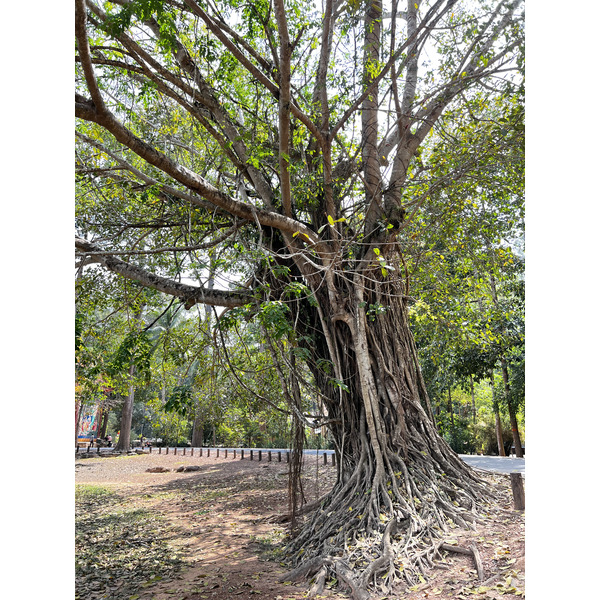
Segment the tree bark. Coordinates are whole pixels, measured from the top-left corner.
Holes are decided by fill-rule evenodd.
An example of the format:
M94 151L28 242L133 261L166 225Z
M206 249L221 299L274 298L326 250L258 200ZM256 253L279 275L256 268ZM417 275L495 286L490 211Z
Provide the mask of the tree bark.
M495 418L495 427L497 443L498 448L499 456L506 456L504 448L502 428L501 420L499 410L499 405L496 396L494 384L494 375L493 370L490 375L490 379L492 390L492 400Z
M192 439L191 441L192 447L201 447L203 444L203 432L204 424L202 415L199 404L196 404L194 418L192 433Z
M104 438L106 436L106 432L107 428L110 409L105 408L102 412L102 416L100 426L99 432L99 436L100 438Z
M131 429L133 406L135 394L135 384L134 380L135 374L135 366L132 361L129 370L129 386L128 393L124 400L121 417L120 426L120 433L118 441L115 447L116 451L128 451L131 447Z
M476 424L477 417L477 413L475 399L474 383L472 374L471 376L470 374L470 387L472 403L472 414L473 424Z
M320 389L324 392L329 424L340 460L338 481L312 518L285 549L291 559L298 562L339 553L356 535L373 535L382 541L381 554L363 574L365 581L377 573L394 571L394 553L383 543L385 525L396 518L399 526L393 529L395 536L409 543L417 529L425 557L433 549L437 528L444 530L446 517L467 528L474 516L454 503L474 509L488 492L475 473L462 462L438 433L426 411L427 399L421 396L427 391L417 384L417 365L411 352L412 336L408 326L405 302L392 300L373 318L366 315L366 308L378 298L399 298L403 289L399 279L375 283L372 272L368 277L356 278L346 297L347 312L328 318L329 337L340 352L339 375L346 388L333 385L331 377L314 368L313 373ZM418 576L428 559L420 563L406 559L403 575L408 582L418 581ZM313 350L329 360L333 349L322 334L315 339ZM318 296L322 309L326 308L327 296L323 294ZM315 337L316 329L305 324Z
M505 398L508 410L516 456L522 458L523 456L523 452L519 430L516 416L516 412L510 398L510 387L508 370L508 366L505 359L501 359L501 365L504 387Z

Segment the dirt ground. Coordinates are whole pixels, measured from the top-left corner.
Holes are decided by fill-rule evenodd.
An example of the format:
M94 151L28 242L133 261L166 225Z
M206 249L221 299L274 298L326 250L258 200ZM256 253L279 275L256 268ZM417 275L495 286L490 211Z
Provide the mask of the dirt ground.
M278 561L277 548L286 533L285 526L275 524L270 517L287 513L287 465L284 461L267 462L265 452L262 461L228 457L206 457L158 454L155 450L152 454L76 459L76 599L87 600L254 600L258 597L270 600L297 600L305 597L309 586L280 581L288 570ZM389 595L374 596L378 600L420 600L428 597L444 600L475 598L491 599L524 597L524 514L512 510L508 476L489 476L500 488L500 509L490 513L486 522L475 531L453 530L446 542L466 548L475 543L480 553L484 569L484 580L478 577L472 557L450 552L420 585ZM311 457L306 459L304 490L308 503L320 497L335 481L335 468ZM321 598L340 600L348 597L338 588L325 590ZM179 466L199 465L200 470L192 472L175 472ZM169 472L149 473L145 469L164 466Z

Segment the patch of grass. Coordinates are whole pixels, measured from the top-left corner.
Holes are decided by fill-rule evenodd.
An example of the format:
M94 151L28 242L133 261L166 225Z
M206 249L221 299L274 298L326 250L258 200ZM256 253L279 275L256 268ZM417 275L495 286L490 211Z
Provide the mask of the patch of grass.
M113 600L126 600L142 588L166 576L170 577L184 565L180 553L168 546L171 529L160 514L131 502L131 499L123 498L108 488L101 486L79 485L76 490L76 590L82 599L109 598Z
M76 505L78 504L97 505L105 503L112 503L120 500L120 497L115 491L108 487L98 485L84 484L77 484L75 488L75 499Z

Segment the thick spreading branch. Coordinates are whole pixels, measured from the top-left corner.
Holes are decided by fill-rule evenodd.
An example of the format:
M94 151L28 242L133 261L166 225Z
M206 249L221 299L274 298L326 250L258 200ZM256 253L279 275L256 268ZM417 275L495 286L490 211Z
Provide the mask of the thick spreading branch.
M107 269L124 277L161 292L179 298L184 302L187 309L198 303L231 308L241 306L253 302L253 295L249 290L229 291L210 289L188 285L151 273L144 269L126 262L109 253L104 252L100 247L82 238L75 237L75 248L82 255L92 255L96 261Z

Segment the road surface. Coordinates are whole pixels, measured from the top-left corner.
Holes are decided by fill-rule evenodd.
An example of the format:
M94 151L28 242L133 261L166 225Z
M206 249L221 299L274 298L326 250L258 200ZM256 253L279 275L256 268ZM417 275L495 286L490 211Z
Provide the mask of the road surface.
M461 453L460 458L468 464L473 467L480 470L501 473L519 472L525 475L525 458L475 455L462 455ZM261 449L265 453L270 450L275 454L277 451L286 452L286 449L252 448L256 452ZM313 449L303 451L307 454L314 455L318 451ZM333 454L333 450L318 450L320 455L324 453ZM114 448L101 448L100 452L110 452ZM98 452L98 448L93 448L92 452ZM245 447L244 451L249 454L249 449ZM79 451L84 451L83 445ZM213 452L217 448L210 448ZM234 448L227 448L231 452ZM222 451L226 448L218 448ZM238 452L241 449L237 448Z
M509 457L474 455L459 455L461 459L474 468L481 470L499 473L507 473L518 472L525 476L525 458Z

